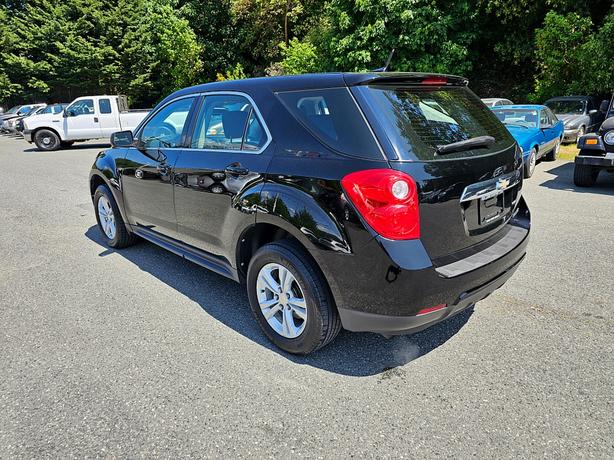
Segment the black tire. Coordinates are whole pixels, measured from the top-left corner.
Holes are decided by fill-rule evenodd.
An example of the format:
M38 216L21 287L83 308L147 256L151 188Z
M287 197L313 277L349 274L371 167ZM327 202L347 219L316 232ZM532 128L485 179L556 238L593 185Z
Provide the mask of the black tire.
M129 232L125 225L118 207L109 188L105 185L100 185L96 190L94 196L94 209L99 228L99 229L106 244L110 247L118 249L127 247L132 245L138 241L138 237L135 235ZM99 211L99 201L102 197L106 197L111 206L115 221L115 234L113 238L110 238L105 232L101 223L101 217Z
M59 149L61 145L61 141L58 135L54 132L50 130L45 129L41 129L34 134L34 142L39 150L46 151L54 151Z
M74 141L61 141L60 145L61 145L62 148L67 148L71 147L74 143Z
M557 159L558 155L558 151L560 148L561 143L560 139L557 139L557 143L556 143L554 148L545 156L545 160L548 161L554 161Z
M256 252L250 262L247 277L247 288L251 309L258 323L268 338L278 347L290 353L304 355L311 353L331 342L337 335L341 328L341 321L328 286L320 270L304 248L294 241L286 239L265 245ZM278 264L289 270L301 287L306 305L307 317L304 330L297 338L286 338L275 331L265 318L260 307L256 284L261 268L270 263Z
M524 164L524 178L528 179L529 178L533 175L535 169L535 165L537 160L537 150L533 147L527 160ZM531 163L532 158L533 159L533 163Z
M574 171L574 184L579 187L592 187L595 183L599 174L600 168L588 165L575 164Z

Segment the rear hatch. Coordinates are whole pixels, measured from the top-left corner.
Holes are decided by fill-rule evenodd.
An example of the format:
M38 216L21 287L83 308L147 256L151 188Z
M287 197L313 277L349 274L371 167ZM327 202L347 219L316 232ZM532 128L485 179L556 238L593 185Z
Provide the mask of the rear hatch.
M522 185L522 158L513 138L492 112L466 86L464 80L437 76L425 76L421 79L403 82L396 75L395 79L378 78L351 88L388 156L392 168L402 171L413 177L419 188L421 240L430 256L437 265L456 253L465 256L472 245L480 249L504 236L509 229L505 229L518 204ZM464 141L477 138L479 142L473 146ZM455 143L451 149L441 148Z

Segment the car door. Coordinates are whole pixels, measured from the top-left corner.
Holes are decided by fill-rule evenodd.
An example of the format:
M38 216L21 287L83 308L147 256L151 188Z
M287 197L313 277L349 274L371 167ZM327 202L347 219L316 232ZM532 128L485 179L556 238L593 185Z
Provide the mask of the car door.
M106 138L111 136L114 132L119 131L118 112L114 113L111 99L107 97L98 99L98 115L101 137Z
M94 106L94 100L89 98L84 98L75 100L65 111L64 126L65 137L67 140L94 139L100 137L100 129Z
M197 96L188 96L171 101L158 109L135 134L135 147L130 147L122 164L121 178L124 206L129 222L145 231L152 232L174 238L178 237L173 194L174 168L185 141L187 121Z
M540 133L538 134L540 147L539 150L539 158L546 153L552 148L553 142L552 136L551 129L552 128L550 119L546 111L542 109L539 113Z
M238 199L262 181L271 159L273 148L270 134L263 119L253 101L247 95L236 93L210 93L203 96L189 142L189 147L184 150L176 165L175 204L180 239L187 244L214 255L226 257L232 252L236 236L228 230L239 227L249 221L255 222L255 215L248 210L247 199Z

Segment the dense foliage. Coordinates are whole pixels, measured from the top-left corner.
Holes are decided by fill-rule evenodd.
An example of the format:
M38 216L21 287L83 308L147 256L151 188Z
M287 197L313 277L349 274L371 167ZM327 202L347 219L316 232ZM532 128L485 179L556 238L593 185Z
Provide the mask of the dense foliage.
M610 0L219 0L0 0L0 102L69 100L85 93L127 93L134 105L150 106L174 89L204 81L266 75L343 70L362 71L383 66L392 48L396 50L391 65L392 70L441 72L468 75L472 88L482 96L505 96L519 101L542 100L553 95L577 93L599 94L614 91L614 11Z

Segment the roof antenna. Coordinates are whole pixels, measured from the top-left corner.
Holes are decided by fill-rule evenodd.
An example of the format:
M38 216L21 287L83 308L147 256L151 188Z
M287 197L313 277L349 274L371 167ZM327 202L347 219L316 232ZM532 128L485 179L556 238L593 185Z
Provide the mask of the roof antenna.
M373 70L372 72L385 72L387 71L395 51L395 49L393 48L389 55L384 67L381 67Z

